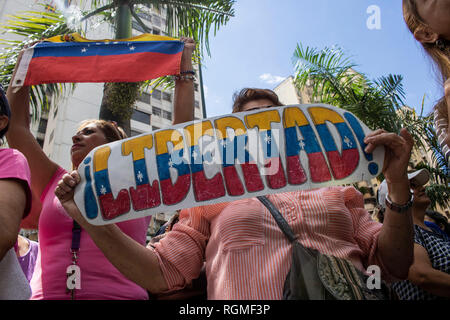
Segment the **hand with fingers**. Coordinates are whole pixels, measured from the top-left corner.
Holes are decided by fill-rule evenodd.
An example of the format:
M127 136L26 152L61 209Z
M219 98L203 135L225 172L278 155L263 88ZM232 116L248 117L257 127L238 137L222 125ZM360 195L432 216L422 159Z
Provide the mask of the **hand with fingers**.
M182 37L181 36L180 41L184 42L184 47L181 60L180 70L183 71L191 70L193 69L192 62L192 55L196 47L196 45L195 41L191 38L186 37Z
M76 170L70 173L66 173L58 183L58 184L54 191L61 204L68 214L81 225L85 220L78 208L74 200L74 191L76 187L80 181L80 176Z
M400 134L389 132L382 129L379 129L367 135L364 140L367 145L365 151L370 154L375 148L381 145L385 146L385 156L383 169L382 171L385 177L388 187L394 185L404 186L401 189L409 190L409 181L407 175L408 166L414 141L409 132L405 129L401 129ZM399 202L406 201L410 193L404 195L398 194ZM391 199L393 200L398 197L394 190L397 188L392 188L393 193L391 193L391 189L389 187Z

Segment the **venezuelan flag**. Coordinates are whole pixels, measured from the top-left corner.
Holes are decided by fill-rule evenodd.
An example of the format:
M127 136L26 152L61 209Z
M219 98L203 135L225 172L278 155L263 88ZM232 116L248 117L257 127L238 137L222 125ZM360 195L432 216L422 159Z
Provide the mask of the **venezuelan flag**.
M179 73L181 57L184 46L183 42L169 37L148 34L144 34L134 38L115 40L88 40L75 33L75 34L57 36L45 40L26 50L23 55L12 86L34 85L45 83L86 82L137 82Z

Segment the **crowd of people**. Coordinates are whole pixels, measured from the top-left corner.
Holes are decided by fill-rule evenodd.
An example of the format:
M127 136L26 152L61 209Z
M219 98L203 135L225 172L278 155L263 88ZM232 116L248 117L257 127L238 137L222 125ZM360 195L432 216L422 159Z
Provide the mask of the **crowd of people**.
M74 189L81 179L76 169L87 154L97 146L126 138L125 132L112 121L98 120L85 120L72 138L71 156L73 171L68 172L45 155L29 129L29 87L23 87L15 93L10 85L6 94L0 87L0 138L6 137L10 148L0 149L0 220L0 299L123 299L142 300L161 297L186 298L182 293L203 275L207 299L277 300L283 298L283 287L291 266L292 245L278 226L271 213L257 197L191 208L182 209L154 241L146 244L146 233L151 218L147 217L96 227L85 220L73 199ZM296 239L305 247L346 260L363 272L371 265L379 265L383 279L400 299L417 300L450 298L450 256L449 225L446 217L428 209L430 202L424 188L430 177L426 169L410 173L408 167L414 140L404 128L398 134L379 129L365 136L365 152L370 153L379 146L386 148L383 172L384 180L378 191L378 201L383 210L383 220L374 221L364 208L363 196L353 187L337 186L267 195L266 199L276 207L295 233ZM444 1L403 0L404 18L410 30L439 68L443 81L443 97L435 107L435 122L440 144L448 159L450 143L449 127L450 117L450 2ZM244 88L233 96L233 113L283 105L270 89ZM194 90L193 77L175 77L174 124L194 120ZM189 38L181 38L185 45L181 60L181 74L193 74L192 57L196 42ZM38 229L38 244L18 236L19 228L25 226ZM67 282L71 275L66 273L68 266L81 270L81 287L70 287Z

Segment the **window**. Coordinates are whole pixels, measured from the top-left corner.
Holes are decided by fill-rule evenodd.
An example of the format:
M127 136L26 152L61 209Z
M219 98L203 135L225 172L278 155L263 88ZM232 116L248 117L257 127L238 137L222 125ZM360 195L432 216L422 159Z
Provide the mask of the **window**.
M150 114L134 109L131 118L132 119L149 125L150 123Z
M133 29L143 33L146 33L146 31L138 22L134 21L132 21L132 27ZM150 29L149 27L148 29Z
M194 83L194 90L198 92L199 86L197 83Z
M161 34L160 30L153 28L153 29L152 33L156 35L160 35Z
M43 133L47 132L46 131L48 120L46 119L41 118L39 123L38 132Z
M172 113L165 110L162 110L162 114L163 118L170 120L172 120Z
M40 138L36 138L37 141L41 148L43 148L44 142L44 140Z
M161 20L159 16L154 15L153 18L153 24L159 27L160 25L161 27Z
M161 100L161 91L160 91L156 89L152 92L152 96L154 99Z
M150 104L151 99L151 95L149 93L143 92L138 98L138 100L145 103Z
M142 134L141 132L135 130L131 130L131 137L136 136Z
M195 108L200 108L199 101L195 100Z
M163 92L162 95L163 100L170 102L172 101L172 97L170 93L166 92Z
M152 109L152 114L157 116L161 117L161 112L162 110L160 108L156 107L153 106Z
M146 20L150 22L152 21L152 18L150 14L144 12L140 12L136 14L141 18Z

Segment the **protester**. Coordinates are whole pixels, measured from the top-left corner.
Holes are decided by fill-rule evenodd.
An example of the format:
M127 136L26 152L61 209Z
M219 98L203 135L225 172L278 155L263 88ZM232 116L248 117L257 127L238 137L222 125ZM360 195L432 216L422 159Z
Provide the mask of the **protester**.
M410 181L410 185L414 196L412 210L414 225L414 261L409 270L408 280L396 282L392 286L401 300L430 300L446 298L450 298L450 243L445 236L428 228L424 222L426 211L431 202L425 191L424 185L429 181L429 172L425 169L421 169L408 175ZM388 190L385 181L380 185L379 196L379 202L384 203Z
M16 150L7 148L1 148L0 151L0 249L0 299L29 299L31 291L27 280L21 269L13 248L19 232L21 220L30 213L32 199L30 185L30 170L23 154ZM0 85L0 139L2 140L9 127L10 115L10 110L9 105L2 87Z
M205 261L208 299L281 299L284 281L291 264L291 245L266 208L255 198L235 201L182 210L178 222L160 241L146 248L126 236L114 225L95 226L88 223L82 216L73 199L73 185L79 182L79 174L75 171L64 176L55 191L67 212L82 225L105 255L123 274L153 293L171 292L182 288L198 277ZM413 230L410 210L406 209L411 199L406 171L413 142L412 138L405 129L398 135L378 129L365 137L366 152L371 153L376 147L384 145L387 150L383 172L389 182L390 200L398 206L405 205L405 212L398 212L387 208L383 225L373 220L364 208L362 195L352 187L332 187L279 194L267 195L289 222L297 234L301 243L325 253L348 259L361 270L372 264L380 266L384 279L404 279L412 262L413 246ZM244 89L235 98L235 112L280 105L278 98L271 90Z
M450 163L450 132L449 128L450 120L450 22L450 1L444 0L403 0L403 11L404 19L409 29L417 41L421 43L426 52L436 65L442 77L442 82L444 86L444 96L437 104L434 109L435 126L439 143L446 158Z
M66 171L47 157L29 130L29 87L23 87L14 93L11 84L8 89L8 97L11 103L12 114L10 131L7 136L9 145L23 152L29 162L31 171L32 190L40 195L43 206L39 221L39 252L34 272L31 280L32 294L31 299L137 299L149 299L146 290L127 279L109 262L84 230L79 228L64 210L54 193L55 187ZM122 139L126 137L122 129L113 122L101 120L88 120L82 123L72 139L71 157L73 168L77 168L86 155L94 148L103 144ZM145 245L147 230L151 216L119 223L116 226L126 235L141 245ZM181 70L192 67L191 58L195 45L192 40L183 38L185 48L182 55ZM179 84L175 89L175 110L181 109L178 105L185 96L189 96L190 88L181 88ZM80 282L75 273L74 264L79 268ZM73 280L68 289L69 274ZM19 64L19 60L14 71L13 78ZM73 253L72 245L77 252Z

